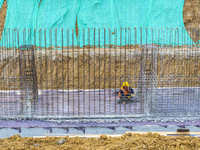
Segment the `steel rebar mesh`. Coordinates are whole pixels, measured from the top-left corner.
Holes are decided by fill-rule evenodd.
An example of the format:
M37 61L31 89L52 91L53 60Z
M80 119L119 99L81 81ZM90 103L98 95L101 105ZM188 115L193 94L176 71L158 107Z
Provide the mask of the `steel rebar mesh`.
M20 84L20 79L24 70L20 68L23 58L19 48L24 45L32 45L34 50L34 62L37 81L32 85L38 87L38 96L31 105L35 106L28 117L33 119L42 118L46 119L53 118L57 119L68 118L77 118L131 117L151 115L185 116L190 115L198 115L199 111L199 100L200 72L199 65L200 59L199 43L194 43L184 29L176 29L172 28L162 29L150 29L142 28L138 29L122 28L120 29L84 29L79 31L79 35L76 36L74 29L50 30L43 29L31 31L32 30L14 30L4 29L0 54L0 76L1 80L0 89L0 105L1 109L0 114L0 118L26 118L27 114L22 111L22 107L27 107L22 98L23 89L26 85ZM119 98L116 92L126 80L134 90L136 95L132 102L119 103Z

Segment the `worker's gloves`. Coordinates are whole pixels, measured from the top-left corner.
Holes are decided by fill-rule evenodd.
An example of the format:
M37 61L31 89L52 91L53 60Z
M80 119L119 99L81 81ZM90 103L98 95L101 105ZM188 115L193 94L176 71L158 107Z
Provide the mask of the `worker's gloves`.
M128 98L131 98L129 95Z

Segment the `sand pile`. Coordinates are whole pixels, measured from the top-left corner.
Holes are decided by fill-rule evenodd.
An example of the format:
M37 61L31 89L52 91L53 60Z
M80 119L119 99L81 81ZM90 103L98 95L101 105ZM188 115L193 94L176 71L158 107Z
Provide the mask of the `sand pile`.
M100 136L100 138L83 138L75 137L77 138L61 137L54 137L38 138L24 137L22 138L18 135L11 136L10 138L0 139L0 149L4 150L5 149L33 149L31 150L38 149L44 149L53 150L58 149L56 150L63 149L75 149L84 150L97 149L102 150L107 149L116 150L121 149L142 150L146 149L151 150L159 149L172 150L176 149L179 150L179 149L186 150L199 149L200 147L200 139L196 137L187 137L183 136L173 137L168 137L157 134L148 133L147 135L133 134L126 134L121 137L108 137L105 135Z

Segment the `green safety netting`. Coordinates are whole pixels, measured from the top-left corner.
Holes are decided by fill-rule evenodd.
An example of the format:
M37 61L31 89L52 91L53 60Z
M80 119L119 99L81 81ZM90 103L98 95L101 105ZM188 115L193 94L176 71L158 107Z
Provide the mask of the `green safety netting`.
M177 35L177 31L167 31L167 28L178 28L180 34L187 33L183 28L184 26L182 12L183 10L184 0L140 0L142 1L134 0L66 0L7 0L7 13L4 32L1 44L10 43L7 45L12 46L12 40L9 42L5 42L8 37L13 34L15 37L16 33L12 29L19 29L20 45L25 44L34 44L44 46L44 39L43 35L46 33L46 41L47 46L54 44L61 45L62 42L61 37L61 29L63 28L64 45L66 45L67 31L69 27L69 45L72 45L72 32L74 32L74 45L83 45L83 27L85 30L85 44L88 44L88 28L90 28L91 39L94 34L93 28L96 28L95 36L96 40L91 40L90 39L90 44L98 43L98 28L100 28L101 37L100 35L101 44L103 44L104 32L103 28L106 28L106 40L108 45L109 37L108 35L110 27L110 32L114 32L114 28L118 29L118 39L117 44L119 45L120 28L130 27L132 30L132 34L134 34L134 27L137 27L137 38L132 38L130 41L131 44L157 43L164 44L182 44L180 39L178 43L172 41L164 40L169 36ZM78 38L76 37L75 29L76 19L79 30ZM148 34L147 38L140 39L140 27L143 27L142 32L142 36L146 37L145 34ZM155 38L152 39L151 32L155 32ZM34 42L34 36L35 34L38 38ZM113 43L114 35L111 38L111 43ZM125 34L124 30L122 32L122 38ZM0 4L2 4L4 0L0 0ZM144 31L147 26L148 32ZM55 33L57 36L57 41L55 38ZM123 40L122 45L126 44ZM148 28L154 28L153 31ZM49 34L50 29L53 31ZM43 32L45 28L46 32Z

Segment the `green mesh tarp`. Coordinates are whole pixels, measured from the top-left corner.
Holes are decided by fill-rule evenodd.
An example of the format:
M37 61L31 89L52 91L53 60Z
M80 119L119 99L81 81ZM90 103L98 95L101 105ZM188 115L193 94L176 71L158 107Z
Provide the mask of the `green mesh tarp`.
M87 37L88 32L87 28L91 28L90 33L91 39L94 34L93 28L96 28L96 38L95 43L98 43L98 28L100 28L100 34L101 32L100 40L103 41L104 35L104 27L106 30L106 41L109 41L108 33L110 27L110 32L114 32L114 28L118 29L117 31L119 39L120 33L120 29L127 27L131 28L132 34L135 34L134 28L137 28L137 38L132 38L130 42L132 44L157 43L161 44L182 44L180 39L178 43L172 41L169 43L169 41L165 40L169 36L175 36L176 32L187 34L187 32L183 29L184 25L183 20L183 10L184 0L140 0L142 1L134 0L7 0L7 13L4 32L2 40L5 41L8 36L18 34L12 31L15 29L19 29L19 45L26 44L34 44L44 46L43 37L46 32L46 41L47 46L56 44L61 46L61 30L63 27L63 36L65 40L67 37L67 30L69 27L69 36L70 38L69 45L72 45L72 32L74 32L74 45L83 45L83 27L85 30L85 37ZM170 31L173 33L168 32L166 28L179 28L179 31ZM75 28L76 26L76 21L79 29L78 36L76 36ZM141 35L148 38L139 39L141 30L140 27L143 27ZM155 38L152 39L151 32L155 32ZM90 40L90 45L94 45L94 40ZM122 38L126 34L124 30L122 32ZM85 38L85 44L88 44L88 38ZM38 37L40 34L40 38L34 39L34 35ZM8 45L13 46L12 41L10 41ZM147 33L144 28L149 28ZM0 0L0 4L2 4L4 0ZM57 36L57 40L55 40L55 33ZM114 35L112 35L111 39L114 39ZM6 42L1 42L4 46ZM119 46L119 40L116 42ZM64 46L67 44L64 41ZM127 44L123 42L122 45ZM113 40L111 40L113 45Z

